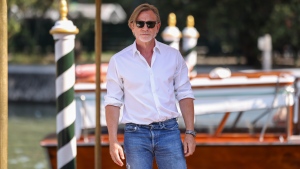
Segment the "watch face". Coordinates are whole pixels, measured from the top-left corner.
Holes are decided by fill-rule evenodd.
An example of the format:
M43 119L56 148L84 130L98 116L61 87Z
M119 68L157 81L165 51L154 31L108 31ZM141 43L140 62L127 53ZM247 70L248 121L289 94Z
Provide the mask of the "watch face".
M190 134L194 136L196 135L196 132L194 131L187 131L184 133L189 134Z

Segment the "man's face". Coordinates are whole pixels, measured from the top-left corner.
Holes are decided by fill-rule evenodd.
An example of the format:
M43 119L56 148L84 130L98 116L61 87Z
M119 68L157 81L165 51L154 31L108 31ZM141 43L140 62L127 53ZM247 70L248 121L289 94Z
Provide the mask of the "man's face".
M153 11L149 10L148 11L144 11L139 14L136 20L131 24L131 28L133 33L135 36L137 41L144 42L149 42L154 39L158 32L160 27L160 23L157 23L157 19L156 16ZM152 26L153 28L151 28ZM154 27L153 26L154 24Z

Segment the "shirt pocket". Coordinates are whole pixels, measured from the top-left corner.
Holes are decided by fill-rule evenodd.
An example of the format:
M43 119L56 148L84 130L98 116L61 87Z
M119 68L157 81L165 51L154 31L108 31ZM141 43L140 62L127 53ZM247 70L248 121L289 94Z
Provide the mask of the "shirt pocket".
M177 130L178 129L178 125L177 121L173 121L165 123L163 129L170 130Z

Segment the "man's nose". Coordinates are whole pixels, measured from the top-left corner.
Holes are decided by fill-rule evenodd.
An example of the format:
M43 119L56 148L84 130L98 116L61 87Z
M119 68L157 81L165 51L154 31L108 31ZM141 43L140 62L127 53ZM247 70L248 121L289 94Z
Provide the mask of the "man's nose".
M144 30L150 29L147 27L147 26L146 22L142 28Z

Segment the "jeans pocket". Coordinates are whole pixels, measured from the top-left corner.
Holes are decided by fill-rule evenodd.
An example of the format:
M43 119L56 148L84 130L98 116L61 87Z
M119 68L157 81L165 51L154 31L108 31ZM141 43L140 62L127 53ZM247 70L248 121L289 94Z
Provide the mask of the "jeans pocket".
M178 123L176 121L173 121L165 123L163 129L170 130L177 130L178 128Z
M126 132L135 132L137 129L138 128L137 125L133 124L126 124L124 130Z

